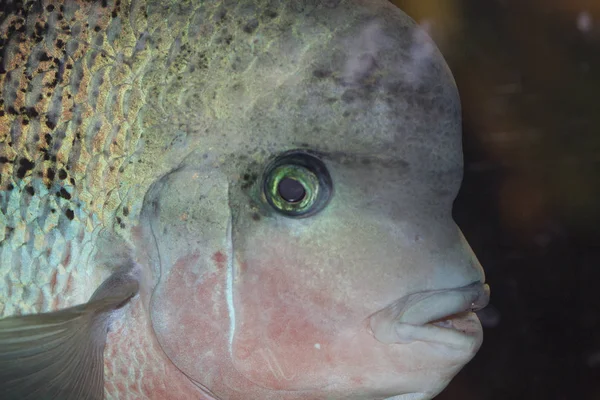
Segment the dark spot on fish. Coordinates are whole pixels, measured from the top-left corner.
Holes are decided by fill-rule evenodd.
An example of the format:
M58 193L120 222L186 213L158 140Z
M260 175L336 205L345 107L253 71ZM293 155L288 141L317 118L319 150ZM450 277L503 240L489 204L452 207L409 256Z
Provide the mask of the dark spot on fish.
M252 215L252 219L255 221L260 221L261 218L259 214L257 213L253 213Z
M12 191L14 189L14 185L12 184L8 184L7 186L7 190L10 191Z
M102 0L101 2L101 6L102 8L106 8L108 4L107 5L107 0Z
M43 62L51 60L51 56L46 53L40 53L38 57L39 61Z
M101 27L97 25L94 27L94 31L97 32L99 32L101 29Z
M267 10L265 13L266 16L273 19L277 17L278 15L278 13L276 11L272 10Z
M70 183L73 185L75 185L75 181L74 178L71 177L70 179Z
M56 211L57 210L53 208L49 211L51 211L51 213L55 213Z
M341 98L345 103L349 103L353 102L357 99L358 95L358 94L355 90L349 89L351 90L347 90L342 94Z
M69 209L68 208L65 212L66 217L70 220L73 220L74 218L74 214L73 210Z
M66 64L66 69L72 69L73 67L73 65L71 64Z
M127 226L123 223L120 224L121 229L125 229L126 227Z
M29 124L29 119L23 119L22 121L22 125L26 126L27 125Z
M58 82L58 78L56 76L50 83L46 84L46 87L50 87L52 88L56 87L56 86ZM51 94L49 91L48 95L49 95L48 97L50 97L50 95Z
M9 106L7 110L8 113L13 115L17 115L19 114L16 109L12 106Z
M48 168L46 172L46 174L49 180L52 181L54 180L55 176L55 170L52 168Z
M313 71L313 76L320 79L329 77L331 75L331 71L329 71L321 69L317 69Z
M35 26L35 33L39 39L43 39L43 38L46 33L48 26L44 22L43 26L40 22L37 22Z
M10 162L10 161L7 157L3 156L0 156L0 164L5 164Z
M126 218L129 214L129 210L128 207L125 206L123 209L123 214Z
M55 8L54 5L51 4L46 7L46 11L50 12L54 11Z
M253 33L255 31L259 24L257 20L251 20L243 27L243 31L249 34Z
M56 193L57 197L61 197L67 200L70 200L72 196L71 195L65 188L62 188Z
M47 132L44 136L45 140L47 144L51 144L52 138L53 137L49 134Z
M33 188L34 187L29 186L28 185L25 189L28 194L32 196L36 193L35 192Z
M117 223L120 224L122 223L122 219L121 218L117 216L116 219Z
M227 15L227 11L225 9L221 9L215 14L214 19L215 23L220 24L218 23L222 23L225 19Z
M28 107L25 109L25 113L31 120L31 118L35 118L39 116L39 114L35 108L33 107Z
M6 226L5 235L5 239L9 239L14 231L14 227L8 226Z
M55 155L51 157L51 161L55 163L56 163L57 159Z
M7 36L12 36L12 35L16 30L15 26L14 25L10 25L9 27L8 25L8 29Z
M199 54L198 67L201 69L207 69L208 67L208 62L206 54L203 52Z
M46 121L46 125L49 129L53 130L56 126L56 124L52 121L48 120Z
M17 177L21 179L25 177L26 173L34 168L35 164L31 161L27 159L23 158L22 157L19 161L20 168L19 166L17 173Z
M4 110L0 110L0 117L4 116L5 114Z
M63 180L67 178L67 173L64 169L60 169L58 173L58 175L59 179Z
M64 41L60 39L59 38L56 42L56 45L57 47L62 49L64 45Z
M244 174L243 178L244 182L242 185L242 189L247 189L252 186L252 185L256 180L258 178L257 174L253 173L251 174Z

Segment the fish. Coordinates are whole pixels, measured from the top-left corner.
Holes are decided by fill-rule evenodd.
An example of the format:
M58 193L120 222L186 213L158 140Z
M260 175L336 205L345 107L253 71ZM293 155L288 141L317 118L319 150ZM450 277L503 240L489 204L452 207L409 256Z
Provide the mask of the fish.
M8 2L0 14L0 186L0 386L5 399L157 399L286 400L303 399L422 400L434 398L476 354L484 337L476 314L490 299L484 271L452 217L452 205L460 187L463 171L460 98L452 74L434 42L411 18L385 0L216 0L198 1L106 0L94 2L70 1Z

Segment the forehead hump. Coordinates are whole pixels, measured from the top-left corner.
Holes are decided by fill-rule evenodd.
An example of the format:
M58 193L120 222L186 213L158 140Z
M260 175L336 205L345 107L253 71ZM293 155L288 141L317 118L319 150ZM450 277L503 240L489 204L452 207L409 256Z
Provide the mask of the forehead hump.
M223 9L229 10L222 26L227 25L228 40L223 42L215 30L209 43L197 38L192 45L205 62L207 69L196 69L185 77L185 96L178 95L171 118L184 124L199 137L203 148L221 149L225 153L244 153L261 150L271 154L302 146L326 152L371 155L402 160L410 165L413 171L441 172L460 171L462 166L460 105L456 86L447 65L431 39L406 15L386 0L330 0L318 4L308 1L240 1ZM228 55L223 57L223 43L229 43Z
M294 25L273 39L267 49L277 61L261 63L259 57L253 73L262 84L253 88L253 97L247 105L242 132L235 132L261 148L287 148L291 145L305 144L323 151L373 154L403 159L413 166L444 170L462 168L460 106L456 86L445 62L431 39L406 15L386 1L348 1L331 8L321 7L308 14L287 7L287 18Z

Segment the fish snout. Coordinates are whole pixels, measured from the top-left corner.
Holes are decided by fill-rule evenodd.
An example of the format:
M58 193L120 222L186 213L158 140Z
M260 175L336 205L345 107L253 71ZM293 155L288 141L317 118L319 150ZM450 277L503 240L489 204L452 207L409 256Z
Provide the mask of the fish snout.
M369 322L372 333L377 340L387 344L419 341L442 344L450 347L469 350L477 350L482 340L481 326L475 312L485 307L489 303L490 291L489 285L477 281L468 285L456 288L416 292L403 297L379 311L371 315Z

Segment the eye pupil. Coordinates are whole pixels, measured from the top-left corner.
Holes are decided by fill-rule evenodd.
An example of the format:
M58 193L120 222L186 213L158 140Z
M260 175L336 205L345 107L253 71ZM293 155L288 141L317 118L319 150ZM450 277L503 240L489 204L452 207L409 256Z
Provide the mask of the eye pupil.
M282 199L290 203L296 203L302 201L306 195L306 191L304 187L301 183L296 180L291 178L285 177L279 182L278 187L278 192Z
M331 178L324 163L314 155L304 150L292 150L282 154L267 165L263 177L263 199L277 212L287 217L294 218L303 218L311 216L323 209L328 203L333 191Z

